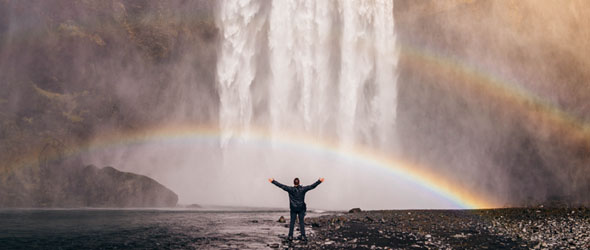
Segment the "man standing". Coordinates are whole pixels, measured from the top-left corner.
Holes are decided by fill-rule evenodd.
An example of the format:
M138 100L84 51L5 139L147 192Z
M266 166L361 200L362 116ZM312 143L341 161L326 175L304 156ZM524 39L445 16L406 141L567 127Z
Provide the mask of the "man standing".
M307 241L305 234L304 223L304 218L306 211L306 205L304 201L306 192L313 189L323 182L325 178L321 178L317 181L311 185L307 186L300 186L299 178L294 178L294 186L292 187L284 185L278 182L272 178L269 178L269 181L282 189L288 192L290 201L290 222L289 229L288 240L293 240L293 233L294 225L296 217L299 218L301 238L302 240Z

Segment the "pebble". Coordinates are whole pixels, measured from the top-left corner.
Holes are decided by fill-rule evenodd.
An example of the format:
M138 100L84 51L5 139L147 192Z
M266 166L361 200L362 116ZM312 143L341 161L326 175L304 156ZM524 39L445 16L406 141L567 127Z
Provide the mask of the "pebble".
M329 215L310 219L313 227L313 223L326 224L327 226L314 228L316 235L313 240L320 246L325 245L330 245L329 249L370 248L376 249L401 248L447 249L466 248L474 249L501 248L560 249L584 249L590 245L590 233L586 233L590 227L590 209L582 208L574 210L566 209L536 207L529 209L471 210L409 211L376 211L362 212L340 215Z

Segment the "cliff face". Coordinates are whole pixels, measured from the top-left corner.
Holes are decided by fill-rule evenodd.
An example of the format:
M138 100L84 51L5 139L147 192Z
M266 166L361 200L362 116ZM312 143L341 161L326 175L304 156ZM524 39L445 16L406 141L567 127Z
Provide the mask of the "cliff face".
M0 206L38 206L47 207L70 206L173 206L176 202L176 195L153 180L143 176L119 172L111 168L97 169L93 167L80 168L88 163L66 163L74 159L63 159L63 155L88 143L97 134L108 131L127 131L177 119L181 117L198 122L216 121L217 113L216 107L199 108L201 103L216 103L214 86L217 31L213 18L214 1L200 1L112 0L102 1L38 0L28 1L0 0Z
M590 95L590 29L585 24L590 22L589 4L585 1L549 2L527 1L435 1L429 2L397 1L395 10L396 24L401 50L399 66L399 97L397 127L403 150L406 155L464 186L504 205L525 205L559 201L571 204L589 204L590 181L590 136L586 125L590 119L589 99Z
M215 71L217 30L213 18L214 1L177 1L131 0L87 1L54 0L44 1L24 1L0 0L0 138L0 175L22 165L20 159L40 156L46 146L57 147L63 152L86 142L102 131L123 131L183 118L192 121L210 122L217 120L217 111L215 106L203 108L202 103L217 103L215 96Z

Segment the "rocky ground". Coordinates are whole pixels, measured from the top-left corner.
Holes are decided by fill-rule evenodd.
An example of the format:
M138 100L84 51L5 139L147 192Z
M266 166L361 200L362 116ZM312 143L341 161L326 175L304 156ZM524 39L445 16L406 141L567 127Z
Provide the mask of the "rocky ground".
M410 210L374 211L336 214L306 219L306 223L313 227L308 242L295 241L290 243L285 241L281 244L275 244L269 247L278 248L307 249L586 249L590 248L590 208L543 208L522 208L479 210Z

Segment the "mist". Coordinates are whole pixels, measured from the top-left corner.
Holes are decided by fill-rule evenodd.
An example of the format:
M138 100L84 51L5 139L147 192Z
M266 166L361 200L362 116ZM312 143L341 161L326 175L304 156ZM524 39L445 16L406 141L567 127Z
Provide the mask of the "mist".
M466 184L483 195L494 197L501 204L508 206L521 206L553 203L587 204L587 180L589 176L585 168L588 153L586 125L588 114L586 96L588 92L588 28L583 25L587 20L585 1L570 1L564 4L527 1L510 2L494 1L427 4L412 4L397 1L396 14L402 46L437 58L439 65L416 60L410 55L403 56L400 60L398 129L406 156L436 167L451 178Z
M286 185L298 176L305 186L324 176L327 181L307 196L310 209L458 208L456 203L386 168L371 166L346 155L313 149L313 145L285 143L285 137L302 134L320 142L332 142L341 152L363 146L385 156L400 159L478 195L495 206L521 206L555 202L586 205L589 173L586 169L590 153L587 128L590 69L590 31L583 25L590 22L586 2L553 3L488 1L415 2L411 1L151 1L18 1L0 0L0 158L3 176L18 176L18 185L36 181L23 172L23 159L37 159L25 168L37 169L45 158L57 158L68 164L107 166L151 177L178 194L180 204L274 207L286 206L287 196L265 180L272 177ZM172 137L165 128L178 125L207 126L218 132L213 136ZM98 147L104 136L122 134L121 142ZM124 134L142 133L145 140L125 142ZM264 131L264 140L252 140L245 136L253 131Z

